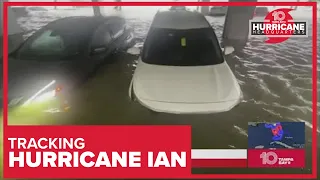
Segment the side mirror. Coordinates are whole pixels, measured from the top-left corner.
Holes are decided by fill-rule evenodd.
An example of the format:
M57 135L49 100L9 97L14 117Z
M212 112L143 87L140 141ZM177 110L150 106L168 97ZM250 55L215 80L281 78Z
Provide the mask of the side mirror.
M223 50L223 54L226 55L232 54L235 50L232 46L226 46L226 47L221 50Z
M131 47L133 48L129 48L127 51L128 54L136 55L140 55L141 51L140 48L136 47Z
M105 52L107 49L106 47L100 47L98 48L93 48L91 52L93 53L91 54L97 54Z

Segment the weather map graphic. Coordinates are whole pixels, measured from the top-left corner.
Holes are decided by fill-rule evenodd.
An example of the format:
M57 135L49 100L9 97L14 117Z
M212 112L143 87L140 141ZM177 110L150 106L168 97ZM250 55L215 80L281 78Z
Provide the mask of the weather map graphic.
M248 148L251 149L291 149L304 148L305 142L305 123L301 122L287 122L265 123L259 123L255 122L253 123L249 123L248 134Z
M277 123L273 124L265 124L265 128L267 128L271 129L273 135L272 139L275 141L281 141L284 135L284 129L283 131L281 123Z

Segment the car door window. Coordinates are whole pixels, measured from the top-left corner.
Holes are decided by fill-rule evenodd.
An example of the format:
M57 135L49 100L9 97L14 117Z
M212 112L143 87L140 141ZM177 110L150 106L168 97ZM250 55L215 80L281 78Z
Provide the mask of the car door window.
M93 36L91 47L94 48L98 48L107 47L108 45L112 40L112 38L106 25L102 25L104 26L99 27L96 31Z

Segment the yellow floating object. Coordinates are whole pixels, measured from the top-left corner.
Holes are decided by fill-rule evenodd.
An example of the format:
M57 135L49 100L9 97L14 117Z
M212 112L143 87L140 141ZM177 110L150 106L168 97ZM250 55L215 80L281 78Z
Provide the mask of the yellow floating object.
M66 106L65 108L64 106L64 111L68 111L70 108L70 106Z
M184 38L181 38L181 46L185 47L186 45L186 38L182 37Z

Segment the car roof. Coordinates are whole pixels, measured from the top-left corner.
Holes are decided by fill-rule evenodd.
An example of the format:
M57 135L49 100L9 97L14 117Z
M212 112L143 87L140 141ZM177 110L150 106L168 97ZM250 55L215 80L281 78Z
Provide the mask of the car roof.
M61 31L70 32L70 31L75 33L75 34L79 33L84 34L90 34L100 25L109 21L123 21L124 23L124 19L122 17L114 16L103 17L103 16L78 16L74 17L66 17L52 22L47 25L46 28L50 28L54 30Z
M159 11L155 16L152 25L152 27L157 28L180 29L193 29L206 28L211 27L207 20L206 19L201 13L193 11L183 10L170 10L168 11Z

